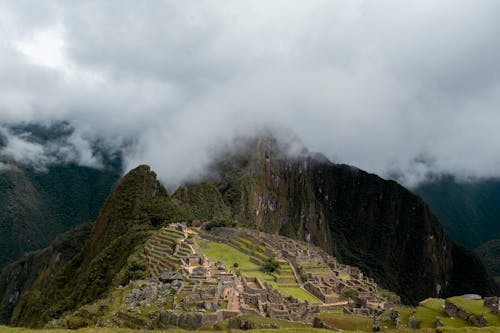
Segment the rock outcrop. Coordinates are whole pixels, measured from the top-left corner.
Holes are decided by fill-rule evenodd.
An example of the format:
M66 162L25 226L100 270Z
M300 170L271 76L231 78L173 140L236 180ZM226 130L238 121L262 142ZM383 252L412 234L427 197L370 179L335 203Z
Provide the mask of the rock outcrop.
M236 153L223 156L213 167L211 180L219 189L226 204L231 210L233 218L240 224L272 233L277 233L300 240L310 239L314 244L334 255L343 263L356 266L386 288L395 291L405 302L414 304L421 299L474 292L485 296L496 292L496 286L480 261L472 252L456 244L447 234L427 204L419 197L397 183L363 171L351 166L334 164L323 156L302 151L290 153L290 144L282 143L270 136L243 142Z
M495 286L477 256L452 241L424 201L395 182L386 180L350 166L334 164L321 155L313 155L304 150L292 152L289 146L269 137L243 142L237 152L227 154L216 161L208 172L210 176L200 182L183 186L171 198L148 166L141 166L129 172L121 181L105 203L83 249L62 264L50 274L45 274L52 263L43 260L41 266L28 274L36 278L23 285L23 294L7 294L0 290L0 294L12 301L10 324L39 327L69 311L73 311L102 297L111 290L141 277L144 272L142 256L148 239L163 226L169 223L197 220L207 222L207 229L214 226L242 226L309 242L332 254L342 263L357 267L378 284L399 294L404 302L413 303L428 297L441 297L454 294L475 293L487 296L495 292ZM173 248L172 256L184 254L184 249L178 246ZM158 318L159 322L171 323L174 319ZM181 323L190 316L182 316L174 320ZM10 269L3 274L12 274Z

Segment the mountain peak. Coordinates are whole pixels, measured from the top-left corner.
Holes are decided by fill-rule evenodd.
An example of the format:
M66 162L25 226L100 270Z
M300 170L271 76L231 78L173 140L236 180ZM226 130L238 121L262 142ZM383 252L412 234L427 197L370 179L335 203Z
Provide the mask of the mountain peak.
M140 165L127 173L120 181L105 203L99 214L89 243L90 257L91 258L116 237L125 233L135 223L139 223L145 210L148 208L154 198L159 197L168 197L167 191L160 183L157 179L156 173L151 170L150 166L146 165Z

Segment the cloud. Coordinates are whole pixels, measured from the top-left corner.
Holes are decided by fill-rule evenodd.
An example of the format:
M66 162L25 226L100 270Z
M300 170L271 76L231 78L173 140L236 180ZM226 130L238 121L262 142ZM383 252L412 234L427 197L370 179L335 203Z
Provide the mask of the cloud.
M75 163L84 166L98 168L102 166L102 162L99 155L92 148L89 140L84 139L78 131L68 129L69 134L63 135L59 135L42 140L33 137L32 133L28 129L21 131L14 132L10 129L5 127L0 127L0 134L5 142L5 146L0 148L0 157L16 161L17 163L30 166L40 171L45 171L48 166L60 164ZM0 169L7 169L10 165L1 162Z
M3 162L0 162L0 173L1 173L6 170L8 170L11 168L8 166L9 165Z
M213 156L214 147L230 142L235 135L251 134L263 126L284 127L296 132L311 150L320 151L336 162L348 163L413 186L433 175L452 174L462 179L499 176L500 74L500 40L494 37L500 34L499 1L427 0L417 2L352 0L338 1L143 1L116 1L61 2L7 1L0 4L0 119L3 123L67 121L75 128L75 136L58 147L41 147L18 138L10 141L7 151L21 161L44 161L50 153L62 159L94 164L89 142L98 139L112 149L126 149L125 161L129 169L139 163L150 163L164 181L175 183L201 173Z

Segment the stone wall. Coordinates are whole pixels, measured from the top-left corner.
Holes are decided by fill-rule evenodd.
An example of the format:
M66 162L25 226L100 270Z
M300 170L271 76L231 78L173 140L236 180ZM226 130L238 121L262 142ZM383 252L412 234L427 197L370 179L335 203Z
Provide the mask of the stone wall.
M485 297L484 300L484 306L490 308L491 312L495 314L500 315L500 298L495 296L496 297Z
M479 318L463 309L456 305L446 300L445 305L445 312L448 316L458 318L462 318L473 326L482 327L488 326L488 322L486 320L483 316L479 317Z

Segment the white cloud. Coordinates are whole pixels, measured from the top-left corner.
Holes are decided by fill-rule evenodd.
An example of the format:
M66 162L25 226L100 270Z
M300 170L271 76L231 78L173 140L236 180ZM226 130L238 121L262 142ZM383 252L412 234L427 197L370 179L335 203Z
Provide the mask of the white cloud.
M253 132L258 127L268 125L282 126L297 132L308 147L324 153L336 162L346 162L387 177L396 176L407 185L415 185L430 174L451 173L462 178L499 176L499 143L500 68L497 64L500 54L500 22L497 18L500 3L496 1L426 0L417 2L352 0L338 1L187 1L89 1L74 3L55 1L45 3L9 1L0 4L0 122L68 120L76 129L75 137L69 139L65 149L45 148L21 141L10 143L10 154L21 159L44 160L46 152L56 150L58 156L72 156L75 161L96 165L88 144L89 138L99 138L115 149L132 140L138 144L127 151L126 162L130 168L139 163L150 163L168 183L203 172L211 156L212 147L229 142L234 135ZM78 147L76 155L69 147Z
M0 162L0 173L4 172L5 171L10 169L9 165L3 162Z
M63 53L64 45L64 39L62 35L62 27L55 27L47 30L36 32L32 38L28 40L19 40L14 42L14 47L34 64L56 70L65 70L66 60Z
M90 145L89 140L85 140L78 131L73 131L70 135L48 140L42 143L36 141L29 138L29 132L14 133L8 129L0 127L0 133L5 139L6 143L4 147L0 149L0 157L16 161L18 163L31 166L38 170L43 171L50 165L65 163L76 163L85 166L98 168L103 166L99 156L95 156L94 152ZM4 167L9 167L4 162Z

